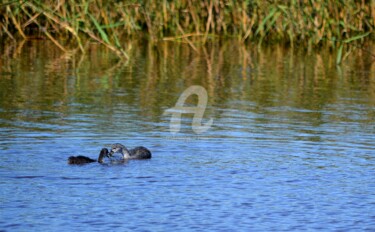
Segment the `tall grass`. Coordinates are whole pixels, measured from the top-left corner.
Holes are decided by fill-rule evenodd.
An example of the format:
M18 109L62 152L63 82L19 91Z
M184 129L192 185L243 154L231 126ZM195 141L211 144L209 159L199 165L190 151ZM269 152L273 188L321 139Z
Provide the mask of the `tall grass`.
M295 0L288 1L280 0L269 1L257 0L206 0L202 1L186 0L164 0L158 1L144 0L118 1L112 0L64 0L56 1L52 0L16 1L9 0L0 6L0 37L17 40L19 37L26 38L41 32L63 50L66 50L61 38L71 38L80 50L84 51L85 38L89 38L102 44L121 56L127 58L127 48L121 42L123 38L145 36L153 41L160 40L179 40L187 42L195 49L196 43L204 43L208 40L218 37L235 37L242 41L256 41L262 43L286 43L292 45L303 45L310 48L324 44L342 49L344 45L365 38L374 38L375 19L375 2L371 0Z

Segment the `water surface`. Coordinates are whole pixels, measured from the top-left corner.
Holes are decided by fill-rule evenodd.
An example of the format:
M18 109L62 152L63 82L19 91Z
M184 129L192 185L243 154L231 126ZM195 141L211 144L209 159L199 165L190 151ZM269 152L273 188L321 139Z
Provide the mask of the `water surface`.
M367 53L355 50L341 66L335 66L335 55L324 49L310 53L298 48L244 46L232 41L210 44L196 52L187 45L175 43L162 43L155 46L134 42L130 62L120 62L108 51L94 44L86 56L75 53L63 54L48 41L29 41L18 47L4 47L0 66L0 229L7 231L104 231L164 231L173 229L180 231L204 231L317 230L375 230L375 64ZM164 114L165 110L173 107L182 92L191 85L203 86L209 95L203 123L213 118L213 127L201 134L195 134L191 127L192 115L182 114L181 131L175 135L169 131L170 116ZM122 165L100 165L96 163L82 166L68 166L66 160L71 155L84 155L96 158L102 147L108 147L116 141L131 147L142 145L152 150L153 159L144 161L130 161ZM197 105L197 97L190 97L185 105Z

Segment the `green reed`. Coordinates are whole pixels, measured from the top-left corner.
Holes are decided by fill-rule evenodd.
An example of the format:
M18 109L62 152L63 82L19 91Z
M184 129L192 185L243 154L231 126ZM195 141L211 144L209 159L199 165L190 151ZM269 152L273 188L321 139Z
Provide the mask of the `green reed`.
M127 48L122 42L124 38L146 36L152 41L163 40L178 40L189 43L195 49L196 43L203 43L217 37L235 37L242 41L255 41L261 43L284 43L292 46L301 45L311 48L326 44L334 48L340 48L337 62L340 64L344 45L361 42L365 38L374 39L375 17L375 2L371 0L293 0L289 1L279 0L270 1L256 0L207 0L203 1L191 0L164 0L160 1L138 0L123 1L83 0L63 0L57 1L51 0L15 1L10 0L0 5L0 38L8 38L16 40L20 37L27 38L33 35L42 33L63 50L67 50L61 38L71 38L80 50L85 51L86 38L99 42L113 51L120 56L127 58Z

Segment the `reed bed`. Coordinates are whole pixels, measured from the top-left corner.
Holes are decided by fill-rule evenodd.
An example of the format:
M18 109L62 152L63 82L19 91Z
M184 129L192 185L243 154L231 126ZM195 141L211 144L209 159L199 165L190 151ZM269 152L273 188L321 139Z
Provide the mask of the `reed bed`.
M64 0L56 1L52 0L16 1L9 0L0 4L0 39L8 38L15 41L21 38L32 38L42 35L53 41L61 50L66 51L68 46L66 41L72 42L83 52L88 41L93 40L103 44L121 57L128 58L128 48L124 44L124 38L139 37L147 37L150 41L167 40L175 40L189 43L192 48L196 49L197 44L203 44L212 39L230 37L234 37L243 42L252 41L263 43L284 43L292 46L301 45L311 48L326 44L339 49L338 64L347 49L344 45L362 42L365 38L374 40L375 16L375 2L371 0L295 0L288 1L280 0L269 1L257 0L207 0L203 1L185 0L163 0L159 1L135 0L128 1L114 0Z

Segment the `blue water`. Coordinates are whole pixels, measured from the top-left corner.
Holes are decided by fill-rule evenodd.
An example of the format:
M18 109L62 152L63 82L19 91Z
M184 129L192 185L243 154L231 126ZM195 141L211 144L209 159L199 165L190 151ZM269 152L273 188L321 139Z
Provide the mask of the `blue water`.
M335 100L316 97L307 105L290 100L279 102L279 96L273 96L265 103L251 98L267 89L256 91L257 85L264 86L260 80L246 84L249 89L241 98L236 96L241 90L231 89L235 94L210 102L203 121L213 118L213 126L207 132L197 135L190 129L192 116L183 115L183 130L175 136L169 132L169 117L162 114L164 110L171 107L187 84L173 88L168 104L139 105L145 97L141 92L144 80L130 88L125 85L117 85L116 91L98 90L85 96L87 89L74 87L75 91L59 101L47 95L40 99L35 96L21 100L8 99L3 94L0 113L0 229L7 231L177 231L286 231L296 230L375 231L375 111L373 99L368 93L368 89L351 92L352 85L344 85L338 90L332 90ZM96 159L101 147L107 147L116 142L121 142L130 148L141 145L148 147L154 153L151 160L132 160L120 165L102 165L94 163L81 166L67 165L67 158L71 155L85 155ZM22 88L16 88L14 95L22 96ZM5 100L19 103L10 107ZM76 81L75 76L67 77L69 81ZM2 87L5 92L7 87L4 79ZM240 84L233 83L233 87L241 88ZM88 76L98 82L101 78ZM292 86L293 80L284 80ZM331 88L323 86L329 94ZM276 93L286 93L277 88ZM123 83L130 80L119 78ZM336 82L343 84L344 80L340 79Z

